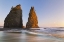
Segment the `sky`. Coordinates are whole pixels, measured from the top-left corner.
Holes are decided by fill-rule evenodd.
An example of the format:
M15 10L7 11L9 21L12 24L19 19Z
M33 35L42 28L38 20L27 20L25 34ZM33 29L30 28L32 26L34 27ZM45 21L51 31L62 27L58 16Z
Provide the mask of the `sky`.
M4 26L4 22L5 18L9 13L11 9L12 5L14 7L19 4L21 4L22 11L23 21L23 25L25 26L28 20L29 14L29 13L31 6L34 6L36 14L38 18L38 23L39 27L64 27L64 0L0 0L0 26Z

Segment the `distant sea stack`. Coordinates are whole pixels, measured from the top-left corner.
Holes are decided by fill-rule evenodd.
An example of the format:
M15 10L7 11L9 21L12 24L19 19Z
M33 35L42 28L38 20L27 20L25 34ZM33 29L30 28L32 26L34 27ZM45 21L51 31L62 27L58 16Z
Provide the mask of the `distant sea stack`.
M20 3L19 5L15 6L17 7L12 7L11 10L7 16L4 21L4 28L23 28L23 24L22 15L22 11Z
M29 14L28 21L26 24L26 28L38 28L38 21L37 16L35 12L34 7L31 7Z

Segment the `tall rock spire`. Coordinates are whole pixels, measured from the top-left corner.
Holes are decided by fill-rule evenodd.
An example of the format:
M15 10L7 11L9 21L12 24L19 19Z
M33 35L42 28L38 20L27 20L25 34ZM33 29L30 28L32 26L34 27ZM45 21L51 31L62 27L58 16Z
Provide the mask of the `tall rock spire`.
M22 12L21 5L17 5L16 7L12 7L11 10L7 16L4 21L4 28L23 28L23 23L22 16Z
M37 17L35 12L34 7L31 7L29 14L28 23L27 21L26 28L38 28L38 22Z

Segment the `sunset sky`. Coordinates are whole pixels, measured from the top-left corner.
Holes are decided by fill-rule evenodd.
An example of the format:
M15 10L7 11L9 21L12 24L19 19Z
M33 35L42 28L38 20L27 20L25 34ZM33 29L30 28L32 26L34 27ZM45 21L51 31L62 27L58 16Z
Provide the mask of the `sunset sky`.
M23 24L25 27L27 20L28 22L28 16L31 6L34 6L36 14L37 14L38 20L38 25L41 27L64 27L64 0L0 0L0 26L3 26L4 24L4 20L7 15L8 14L9 14L11 7L14 6L14 7L19 4L21 4L22 11L23 13L22 12L23 18Z

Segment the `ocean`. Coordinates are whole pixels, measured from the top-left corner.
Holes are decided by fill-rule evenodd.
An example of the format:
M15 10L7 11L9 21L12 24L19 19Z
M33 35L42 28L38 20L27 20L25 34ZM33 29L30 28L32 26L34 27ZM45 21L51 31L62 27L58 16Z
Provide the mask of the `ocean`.
M13 32L15 33L11 32L13 33L10 32L0 31L0 42L64 42L64 28L40 28L40 30L21 30L21 32L19 33L15 32L17 33Z
M0 28L3 28L3 26L0 26Z

